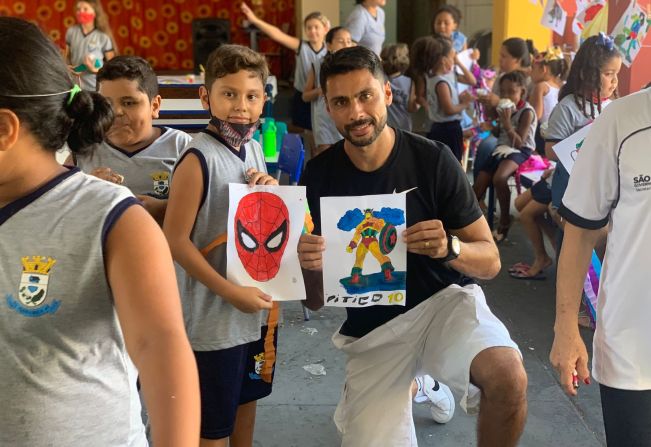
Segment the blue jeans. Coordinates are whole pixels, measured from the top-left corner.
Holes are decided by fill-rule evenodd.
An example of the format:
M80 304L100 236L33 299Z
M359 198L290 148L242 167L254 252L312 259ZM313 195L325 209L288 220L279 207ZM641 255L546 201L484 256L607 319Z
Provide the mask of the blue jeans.
M480 143L477 149L474 160L473 165L473 177L476 179L479 173L486 165L490 163L493 152L497 146L497 138L492 135L490 135Z

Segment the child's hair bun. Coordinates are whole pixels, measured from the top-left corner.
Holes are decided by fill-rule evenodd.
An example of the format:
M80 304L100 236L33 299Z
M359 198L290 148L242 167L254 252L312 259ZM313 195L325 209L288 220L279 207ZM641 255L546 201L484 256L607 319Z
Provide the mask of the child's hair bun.
M75 153L82 153L88 148L95 144L101 143L105 138L105 134L113 123L114 115L110 103L102 96L99 93L86 91L79 91L72 99L66 107L66 113L73 121L67 143L71 151Z

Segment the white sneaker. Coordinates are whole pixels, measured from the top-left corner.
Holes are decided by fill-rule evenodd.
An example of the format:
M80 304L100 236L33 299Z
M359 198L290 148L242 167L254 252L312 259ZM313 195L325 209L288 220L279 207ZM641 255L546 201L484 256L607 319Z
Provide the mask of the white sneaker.
M418 388L417 392L413 400L418 403L429 401L432 417L434 421L440 424L444 424L450 421L454 415L455 407L455 400L448 386L435 380L429 375L420 376L415 378Z

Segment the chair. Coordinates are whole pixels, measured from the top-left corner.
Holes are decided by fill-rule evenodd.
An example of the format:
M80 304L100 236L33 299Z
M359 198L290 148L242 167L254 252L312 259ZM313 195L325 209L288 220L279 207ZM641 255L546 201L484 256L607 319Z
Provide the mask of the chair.
M279 181L283 172L289 175L289 183L293 185L298 184L303 168L305 153L301 137L297 134L288 134L284 137L278 160L278 167L276 173L276 177Z

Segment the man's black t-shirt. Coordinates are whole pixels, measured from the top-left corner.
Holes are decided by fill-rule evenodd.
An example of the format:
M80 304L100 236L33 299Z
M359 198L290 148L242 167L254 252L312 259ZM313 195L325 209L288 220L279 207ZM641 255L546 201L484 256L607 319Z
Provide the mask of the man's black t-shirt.
M331 196L355 196L407 192L406 200L407 227L426 220L437 219L442 221L446 230L463 228L479 219L482 215L469 182L459 163L447 147L406 131L395 129L395 144L389 157L382 167L372 172L363 172L356 168L345 152L343 140L308 162L300 183L306 186L308 202L315 226L314 234L321 234L320 198ZM427 256L407 253L406 306L374 306L363 308L347 308L348 317L340 332L345 335L361 337L390 320L414 307L440 290L452 284L464 285L473 281L444 264Z

